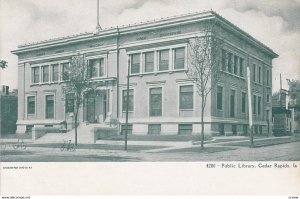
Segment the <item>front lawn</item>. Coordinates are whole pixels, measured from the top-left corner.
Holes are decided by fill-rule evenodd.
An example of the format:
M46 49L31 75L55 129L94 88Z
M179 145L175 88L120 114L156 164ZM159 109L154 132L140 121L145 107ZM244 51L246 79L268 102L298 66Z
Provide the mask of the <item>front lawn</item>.
M124 150L124 145L115 145L97 144L79 144L74 148L79 149L87 149L91 150L93 149L112 150ZM164 148L166 147L162 146L157 146L139 145L128 145L127 147L128 151L132 151L136 152L144 150L148 150ZM52 148L56 148L60 149L61 148L63 144L56 143L52 143L50 144L28 144L25 146L30 147L39 147Z
M259 147L270 146L275 145L288 143L300 141L300 138L294 137L287 137L285 138L275 138L264 140L255 140L254 138L254 147ZM232 143L223 144L223 146L234 146L245 147L249 147L250 145L250 141L248 140L249 141L244 141Z
M168 150L163 151L163 153L211 153L227 151L231 150L235 150L235 148L227 147L205 147L205 145L203 149L202 150L200 146L198 147L194 147L178 149Z
M19 134L14 133L16 134L3 134L1 135L1 139L32 139L32 134L30 131L29 133Z

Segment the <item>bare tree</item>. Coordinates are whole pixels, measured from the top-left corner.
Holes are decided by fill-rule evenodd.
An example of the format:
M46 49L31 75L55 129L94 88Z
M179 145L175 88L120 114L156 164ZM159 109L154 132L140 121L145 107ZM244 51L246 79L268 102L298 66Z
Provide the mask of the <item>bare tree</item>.
M187 74L188 78L194 82L197 88L197 92L201 99L201 148L204 148L204 116L207 98L211 91L215 86L217 82L219 76L220 66L219 68L221 57L220 59L220 54L223 43L223 41L219 34L215 21L211 21L204 25L202 35L197 37L190 40L189 45L189 60L190 58L189 66Z
M66 96L69 95L73 96L74 104L74 111L75 133L75 145L77 145L77 133L78 119L78 115L79 109L83 102L84 94L84 93L87 89L91 88L91 82L89 81L88 66L87 62L84 56L85 55L78 54L74 56L73 56L70 61L70 65L63 73L63 78L65 81L65 85L63 88L64 93L65 91Z

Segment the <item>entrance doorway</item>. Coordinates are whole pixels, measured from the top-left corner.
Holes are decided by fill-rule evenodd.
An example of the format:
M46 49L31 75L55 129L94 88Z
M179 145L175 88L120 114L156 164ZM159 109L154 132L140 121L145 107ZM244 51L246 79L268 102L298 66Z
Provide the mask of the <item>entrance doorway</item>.
M85 95L84 104L84 121L86 121L90 123L103 123L105 120L109 111L109 94L108 90L101 90L99 91L93 91L89 92Z

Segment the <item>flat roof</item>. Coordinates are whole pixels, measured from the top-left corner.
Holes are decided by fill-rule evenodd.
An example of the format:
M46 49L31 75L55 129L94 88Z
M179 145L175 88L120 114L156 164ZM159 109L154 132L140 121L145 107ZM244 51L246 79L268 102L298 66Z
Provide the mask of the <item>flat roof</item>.
M24 52L33 50L37 48L46 48L52 45L63 45L69 42L74 42L86 39L91 39L100 37L104 37L115 36L119 34L128 34L128 33L144 31L146 29L150 29L154 28L158 26L163 28L165 26L171 26L180 23L189 23L204 20L214 19L218 19L222 24L230 28L230 29L251 42L269 54L274 58L279 56L271 49L232 23L224 18L220 15L213 11L203 11L201 12L191 13L169 17L137 23L119 26L114 27L106 28L97 32L88 32L56 38L30 43L19 45L17 50L10 51L14 54L18 54Z

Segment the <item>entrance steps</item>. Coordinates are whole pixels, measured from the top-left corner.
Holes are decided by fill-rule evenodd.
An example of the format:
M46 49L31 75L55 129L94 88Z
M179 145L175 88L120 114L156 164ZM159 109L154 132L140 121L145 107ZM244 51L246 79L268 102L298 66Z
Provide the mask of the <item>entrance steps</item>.
M97 136L95 136L95 129L103 129L103 131L109 131L107 130L111 128L108 125L104 124L94 124L80 123L80 124L77 128L77 140L79 144L94 144L96 141ZM48 133L36 140L35 143L63 143L65 139L66 140L71 140L72 143L76 142L75 141L75 129L72 129L72 130L66 133Z

